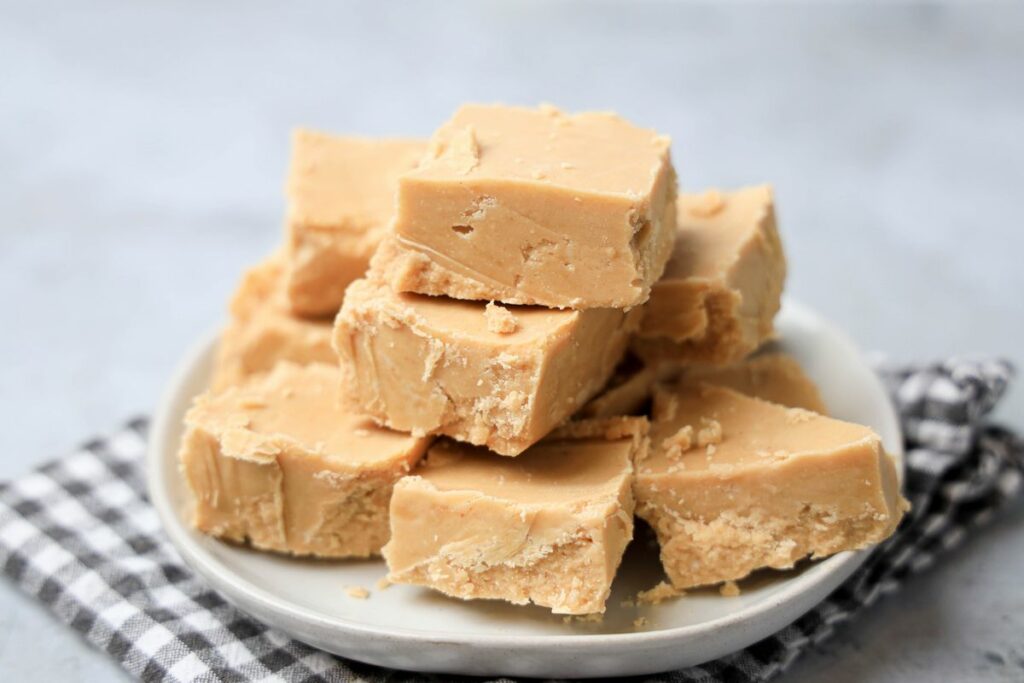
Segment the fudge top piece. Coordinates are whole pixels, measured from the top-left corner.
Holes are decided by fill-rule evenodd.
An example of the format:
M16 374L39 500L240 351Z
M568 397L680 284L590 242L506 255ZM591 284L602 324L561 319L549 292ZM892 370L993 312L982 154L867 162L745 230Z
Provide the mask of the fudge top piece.
M291 160L286 190L290 223L315 228L337 228L363 231L386 228L394 212L395 191L399 175L415 167L427 146L425 141L410 139L369 139L337 136L303 129L293 131Z
M391 239L385 240L371 263L371 270L397 290L467 299L562 308L632 308L647 301L651 285L661 276L676 236L676 180L666 137L635 127L611 113L566 114L552 107L532 109L492 105L466 105L435 133L429 151L416 169L400 176Z
M196 399L186 418L188 426L201 428L218 436L225 455L260 462L271 462L284 450L295 449L316 452L329 460L355 468L383 464L402 457L422 447L424 440L377 426L367 417L355 414L344 408L340 369L324 364L299 365L282 361L270 372L216 394L203 394Z
M670 139L651 130L637 128L614 113L594 112L567 114L552 106L533 108L472 104L463 106L434 135L428 155L417 169L407 174L406 178L423 180L476 179L505 180L509 182L559 186L584 195L612 195L634 199L650 194L664 170L669 154Z
M678 234L670 260L666 266L662 281L691 278L723 279L734 264L741 259L746 244L757 237L767 219L775 209L771 186L763 185L726 192L712 190L699 194L680 193L676 198Z
M748 467L760 468L808 455L814 456L840 452L852 446L867 445L880 450L880 438L868 427L833 419L799 408L788 408L743 395L733 390L702 383L681 385L671 390L660 388L655 391L651 432L651 456L643 462L641 470L655 473L668 471L677 472L679 476L717 470L728 472Z
M558 503L571 507L601 502L619 497L623 476L631 476L633 458L646 432L646 421L641 418L627 418L615 423L628 425L623 429L612 428L577 432L559 430L515 458L499 457L484 448L443 439L431 447L424 462L414 473L435 489L441 491L473 491L490 497L524 505L547 505Z

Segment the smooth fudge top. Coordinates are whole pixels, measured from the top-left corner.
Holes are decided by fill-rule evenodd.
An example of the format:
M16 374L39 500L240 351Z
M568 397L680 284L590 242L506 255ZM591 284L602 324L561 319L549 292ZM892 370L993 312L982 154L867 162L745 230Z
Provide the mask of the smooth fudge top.
M661 274L675 238L675 174L670 161L669 139L650 130L640 129L611 113L566 114L550 106L533 109L492 105L466 105L435 133L429 150L417 168L400 177L392 243L375 258L374 267L395 289L452 297L564 308L633 307L646 301L651 285Z
M356 468L386 463L396 458L403 458L426 442L422 439L380 427L367 417L355 414L344 406L340 369L320 363L303 366L281 361L270 372L220 393L199 395L186 417L187 424L217 435L225 455L258 461L272 460L283 450L295 448L322 453L327 459Z
M339 136L303 129L293 131L291 164L287 184L289 221L309 227L361 230L385 229L394 212L394 197L398 176L416 166L427 146L425 141L412 139L373 139Z
M839 452L851 447L864 446L880 451L880 438L868 427L829 418L801 408L788 408L743 395L733 390L704 383L683 384L671 389L660 388L655 391L651 432L651 455L643 464L642 471L672 471L682 475L710 470L726 473L747 467L759 468L807 455L819 455Z
M620 197L631 201L643 198L651 192L663 172L669 153L670 139L651 130L636 127L614 113L590 112L567 114L552 106L533 108L471 104L462 106L432 137L429 153L420 166L404 178L418 180L483 179L561 187L585 197Z
M515 458L497 457L484 448L447 440L438 441L430 450L423 464L414 473L437 490L448 491L471 490L488 496L526 505L559 503L575 506L618 496L622 477L632 471L632 455L638 445L633 433L617 433L611 440L603 433L595 433L576 438L557 432Z
M685 376L686 380L698 380L732 389L746 395L790 407L802 408L827 415L827 409L817 387L794 358L783 352L771 351L754 356L734 365L720 368L693 368Z

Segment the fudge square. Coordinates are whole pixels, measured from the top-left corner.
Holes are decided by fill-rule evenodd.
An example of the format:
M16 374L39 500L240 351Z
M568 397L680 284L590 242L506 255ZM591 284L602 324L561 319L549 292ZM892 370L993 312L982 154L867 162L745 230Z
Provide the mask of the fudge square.
M788 568L805 556L816 558L877 543L892 534L907 506L901 497L895 465L883 449L878 436L866 427L831 419L803 409L783 407L710 384L685 384L655 391L650 457L637 463L635 490L638 515L653 527L658 537L663 566L674 587L681 588L740 579L759 567Z
M630 333L636 329L640 308L627 313L616 309L559 310L536 307L512 307L396 292L386 285L366 278L351 284L335 325L334 343L341 362L344 379L358 409L387 427L416 434L444 434L460 441L486 446L503 455L516 456L564 421L604 386L624 352Z
M283 257L277 254L246 272L230 303L229 309L230 319L222 333L215 362L211 387L218 390L240 383L251 375L268 371L279 361L287 360L302 364L315 362L336 363L337 358L331 344L331 322L327 320L312 320L300 318L291 312L285 294Z
M711 367L692 368L685 375L688 382L700 381L732 389L748 396L790 407L801 408L825 415L828 411L817 387L793 357L782 351L765 351L733 365L719 368Z
M271 371L217 394L208 393L198 397L185 417L186 429L179 456L185 477L194 495L194 526L206 534L276 552L327 557L364 557L378 554L389 535L388 508L393 484L417 463L428 446L427 440L387 430L341 408L341 376L336 367L319 364L301 366L283 361Z
M442 439L431 448L422 466L396 485L391 505L391 539L383 550L392 582L426 586L456 598L490 598L521 604L532 602L562 614L603 613L613 579L633 531L632 463L647 447L645 418L627 418L575 423L540 442L515 459L498 457L482 448Z
M634 126L612 113L566 114L550 106L533 109L503 106L465 105L433 135L430 150L418 168L400 177L393 238L374 259L373 270L399 290L460 298L577 309L597 307L629 308L646 302L651 285L661 276L675 237L675 175L670 159L668 138Z
M340 307L347 284L364 275L374 252L392 219L398 175L415 167L426 148L426 141L401 139L368 139L336 136L308 130L298 130L293 133L291 158L287 186L288 211L287 226L288 258L287 293L292 309L297 313L308 316L334 316Z
M782 351L773 350L761 352L730 366L703 366L689 367L669 362L644 364L629 354L616 370L611 380L604 390L580 411L580 417L604 417L639 414L646 407L658 382L674 382L684 375L688 381L699 381L729 388L749 396L791 407L798 407L827 415L826 407L816 386L793 357Z
M729 364L740 360L773 335L773 318L779 309L786 272L786 262L776 224L772 189L768 186L756 186L725 193L714 190L701 194L680 194L678 201L678 232L672 256L660 281L656 283L647 302L644 323L634 344L634 351L643 358L664 358L690 363Z

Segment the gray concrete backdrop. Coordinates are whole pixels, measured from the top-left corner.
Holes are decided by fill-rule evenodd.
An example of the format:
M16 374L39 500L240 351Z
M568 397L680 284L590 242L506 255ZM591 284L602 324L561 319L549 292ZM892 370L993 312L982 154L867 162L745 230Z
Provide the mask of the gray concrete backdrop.
M0 5L0 268L0 357L7 359L0 384L0 478L11 477L152 406L181 353L198 335L218 324L238 272L279 240L288 128L300 124L369 135L426 135L462 101L553 102L570 109L608 108L673 135L681 182L686 188L773 181L792 272L788 292L838 322L866 349L909 360L972 352L1003 354L1022 364L1024 253L1024 5L898 6L531 2L348 4L314 1L287 9L268 2L2 1ZM984 534L793 667L784 680L1020 680L1024 675L1024 507L1018 506ZM14 590L0 582L0 668L6 680L109 679L119 670ZM1000 414L1020 428L1024 392L1016 390Z

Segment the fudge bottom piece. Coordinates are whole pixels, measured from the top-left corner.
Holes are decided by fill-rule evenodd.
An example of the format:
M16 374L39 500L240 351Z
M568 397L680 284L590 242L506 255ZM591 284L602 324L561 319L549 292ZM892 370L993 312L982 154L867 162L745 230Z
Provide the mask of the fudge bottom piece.
M664 569L677 589L740 579L759 567L788 568L803 557L821 557L878 543L894 531L907 505L900 496L895 464L883 450L879 437L867 427L828 418L800 408L788 408L707 384L681 385L669 390L659 389L654 397L650 458L638 462L635 490L638 515L650 524L658 536Z
M517 604L535 603L562 614L603 613L611 584L633 530L632 462L646 447L646 421L639 417L572 423L513 459L500 457L481 448L446 440L434 444L420 469L396 485L391 505L391 539L383 550L392 582L427 586L453 597L502 599Z
M304 367L284 361L268 374L257 376L219 393L209 393L199 396L185 418L187 429L179 454L182 469L194 496L194 525L203 533L273 551L327 557L363 557L377 554L389 535L388 508L393 484L416 464L427 447L427 440L377 427L371 420L342 409L340 370L320 363Z

